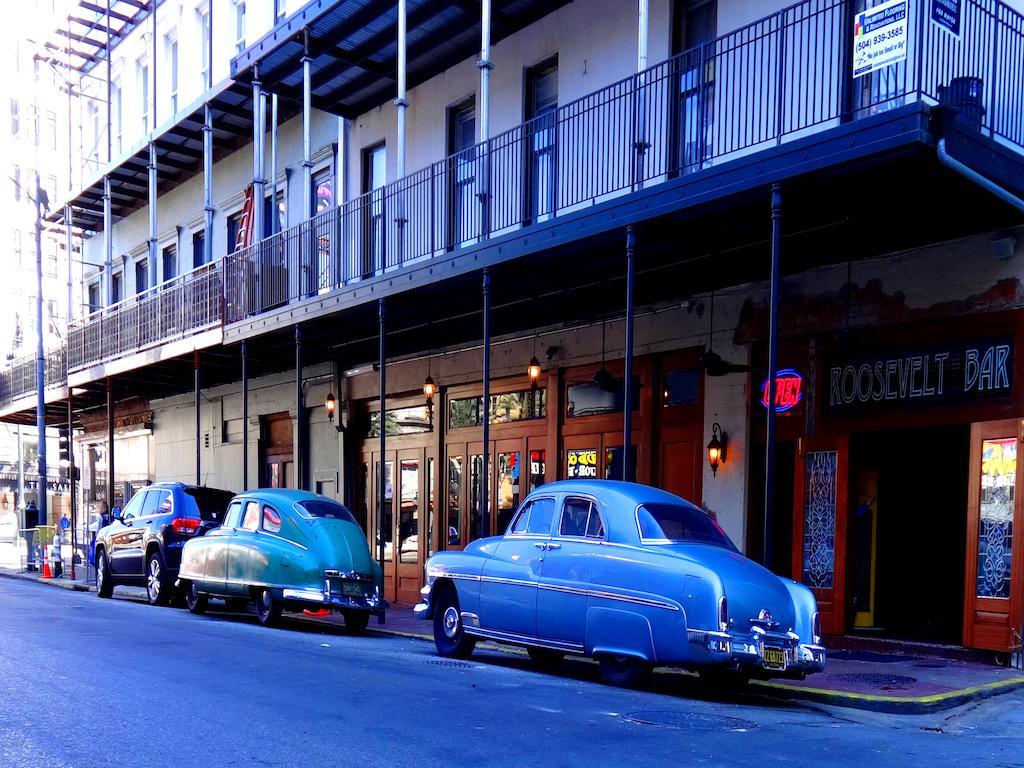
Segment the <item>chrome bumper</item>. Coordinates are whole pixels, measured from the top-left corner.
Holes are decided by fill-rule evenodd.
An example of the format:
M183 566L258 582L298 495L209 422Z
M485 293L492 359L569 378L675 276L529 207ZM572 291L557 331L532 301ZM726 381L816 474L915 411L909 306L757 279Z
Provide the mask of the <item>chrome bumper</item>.
M717 665L735 665L762 676L799 676L823 671L826 663L826 648L821 645L800 642L799 636L794 633L775 633L755 632L745 635L737 633L690 630L689 637L691 646L701 646L706 650L709 663ZM782 651L785 665L769 662L766 658L766 650Z
M373 594L362 596L349 596L341 595L331 591L329 578L325 578L322 589L306 588L286 588L282 590L282 596L286 601L304 602L314 604L322 608L329 608L343 610L360 610L382 618L390 604L380 596L379 589L375 585ZM330 577L337 574L329 572Z
M431 588L431 584L426 584L420 589L421 597L421 602L414 607L414 616L421 619L427 619L431 618L431 607L430 602Z

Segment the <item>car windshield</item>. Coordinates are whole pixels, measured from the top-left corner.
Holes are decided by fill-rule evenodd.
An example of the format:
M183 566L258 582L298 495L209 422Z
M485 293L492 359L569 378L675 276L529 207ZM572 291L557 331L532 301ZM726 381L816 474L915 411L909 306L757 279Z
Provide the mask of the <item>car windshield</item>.
M351 513L342 505L332 501L324 500L305 500L296 503L294 506L301 516L307 519L320 518L343 520L353 523L357 523Z
M715 545L726 549L735 550L734 545L713 517L697 508L680 504L660 503L644 503L637 508L637 516L641 538L646 542L656 541L665 542L691 542Z
M234 496L232 492L218 489L197 487L184 489L184 493L194 501L199 513L200 518L204 520L221 522L229 503Z

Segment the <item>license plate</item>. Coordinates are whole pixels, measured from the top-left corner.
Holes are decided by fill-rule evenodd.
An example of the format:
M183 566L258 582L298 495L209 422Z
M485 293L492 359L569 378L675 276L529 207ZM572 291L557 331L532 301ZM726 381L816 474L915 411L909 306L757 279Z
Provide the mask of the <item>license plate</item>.
M341 582L341 592L343 596L364 597L365 595L365 590L362 584L358 582L346 582Z
M787 660L786 650L779 648L773 648L765 647L762 651L763 666L767 669L782 670L786 670Z

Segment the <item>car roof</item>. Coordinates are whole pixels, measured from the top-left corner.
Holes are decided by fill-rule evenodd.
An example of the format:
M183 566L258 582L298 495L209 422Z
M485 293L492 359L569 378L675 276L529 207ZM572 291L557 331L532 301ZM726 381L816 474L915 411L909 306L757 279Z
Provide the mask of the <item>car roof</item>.
M229 493L234 492L224 489L215 488L176 481L163 481L152 483L140 489L142 491L152 489L161 489L166 490L175 489L179 489L183 490L192 489L206 490Z
M615 502L634 507L640 504L657 502L679 504L696 507L694 504L676 495L655 487L638 483L613 480L585 479L581 480L565 480L548 483L535 489L531 495L540 495L552 493L571 494L576 493L594 496L603 501Z
M272 502L282 507L289 507L296 502L308 500L335 501L308 491L302 490L275 488L264 488L238 493L235 500L240 500L253 497Z

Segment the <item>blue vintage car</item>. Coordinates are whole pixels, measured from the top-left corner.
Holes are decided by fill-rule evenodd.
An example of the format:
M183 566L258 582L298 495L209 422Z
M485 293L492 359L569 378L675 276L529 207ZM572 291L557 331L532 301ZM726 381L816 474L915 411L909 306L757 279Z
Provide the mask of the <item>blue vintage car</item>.
M185 595L188 608L194 613L204 613L209 597L224 598L230 607L244 607L251 599L255 604L260 622L265 625L276 623L283 610L326 609L342 612L347 628L358 632L366 628L370 616L383 617L387 605L382 596L382 571L371 555L364 534L349 511L336 501L304 491L268 489L239 494L230 501L222 526L187 542L182 551L178 585Z
M438 552L426 563L427 581L417 613L433 620L435 646L442 656L468 658L479 638L524 645L538 665L557 664L566 652L598 658L605 680L618 685L636 685L655 665L675 665L733 681L756 677L803 677L824 668L826 653L821 641L815 597L807 587L774 574L740 554L712 516L679 497L649 486L614 481L580 480L546 484L527 496L503 536L477 540L462 551Z

